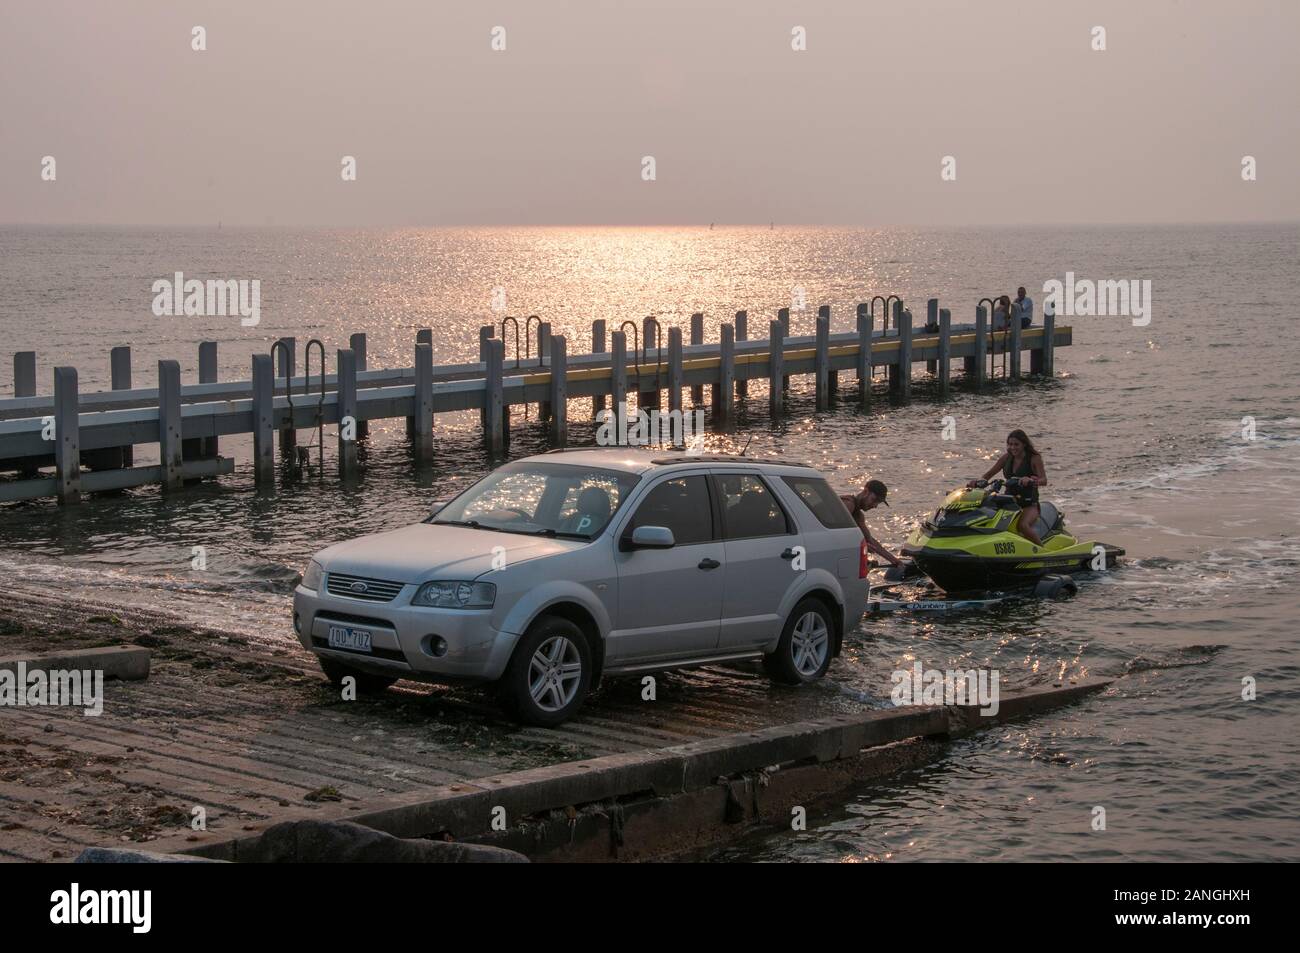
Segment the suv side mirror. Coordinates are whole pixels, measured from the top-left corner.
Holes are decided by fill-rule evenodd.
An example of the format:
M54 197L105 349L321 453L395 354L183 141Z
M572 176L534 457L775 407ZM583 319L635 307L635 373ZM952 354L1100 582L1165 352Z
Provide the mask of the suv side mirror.
M643 548L665 549L675 547L675 538L670 528L659 526L638 526L631 535L628 548L634 549Z
M449 499L435 500L432 504L429 515L430 517L435 516L450 503Z

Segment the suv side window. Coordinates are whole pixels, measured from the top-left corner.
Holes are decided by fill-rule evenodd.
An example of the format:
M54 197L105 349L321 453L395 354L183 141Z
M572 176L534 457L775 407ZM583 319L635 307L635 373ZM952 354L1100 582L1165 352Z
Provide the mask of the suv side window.
M857 525L844 503L832 490L825 479L819 477L787 476L782 478L808 508L823 526L829 528L853 528Z
M786 514L770 489L759 477L749 474L715 474L715 481L719 489L725 539L738 539L784 535L789 534L791 530Z
M710 542L714 539L712 510L706 476L701 475L680 477L663 481L653 488L640 504L624 531L628 536L638 526L664 526L671 530L677 546Z

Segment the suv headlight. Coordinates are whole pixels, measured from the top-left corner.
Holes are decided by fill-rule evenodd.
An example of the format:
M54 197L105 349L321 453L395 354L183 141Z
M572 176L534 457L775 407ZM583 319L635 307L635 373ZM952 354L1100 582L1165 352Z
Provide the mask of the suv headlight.
M323 573L323 567L316 560L312 559L303 575L301 584L304 588L315 591L319 590L321 585Z
M412 605L445 608L472 609L483 609L490 608L494 605L496 593L496 584L465 581L431 581L422 585L412 600Z

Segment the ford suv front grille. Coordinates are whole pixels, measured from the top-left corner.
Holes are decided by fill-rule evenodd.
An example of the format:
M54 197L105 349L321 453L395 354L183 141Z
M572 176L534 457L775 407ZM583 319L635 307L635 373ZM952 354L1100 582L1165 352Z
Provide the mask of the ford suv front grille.
M331 595L371 602L388 602L393 600L404 587L404 583L381 580L342 573L328 572L326 579L326 590Z

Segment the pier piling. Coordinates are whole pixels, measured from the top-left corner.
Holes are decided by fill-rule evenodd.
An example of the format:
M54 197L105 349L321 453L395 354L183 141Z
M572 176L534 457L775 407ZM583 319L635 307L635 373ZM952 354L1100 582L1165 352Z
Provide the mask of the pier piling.
M782 341L790 335L790 309L787 307L778 309L778 320L781 324L782 330ZM788 375L781 376L781 391L783 395L789 391L790 379Z
M159 424L159 451L162 470L162 486L165 491L177 490L183 486L183 452L181 406L181 388L179 363L174 360L160 360L158 364Z
M363 331L351 335L349 339L349 346L354 353L357 370L359 374L368 370L367 357L367 336ZM357 421L356 428L356 436L359 441L368 437L368 421Z
M1021 377L1021 361L1022 329L1020 315L1014 312L1008 316L1010 335L1010 378L1014 381L1019 381Z
M690 345L700 345L704 343L704 313L696 312L691 315L690 324ZM703 385L693 385L691 389L691 398L694 406L702 406L704 399L704 390Z
M36 396L36 354L33 350L14 353L13 363L14 377L14 394L16 398Z
M789 379L783 376L784 362L784 346L785 328L780 319L770 322L769 341L769 402L770 412L774 417L782 412L784 401L783 382Z
M668 398L670 411L682 411L683 371L683 345L681 328L674 326L669 329L668 358Z
M816 320L815 331L815 357L814 362L815 396L817 410L825 410L829 405L830 383L829 379L831 372L829 366L829 316L819 315Z
M283 337L277 340L283 347L272 348L275 355L275 371L277 379L285 380L286 393L291 390L292 380L296 374L296 337ZM288 428L280 431L279 442L282 463L293 461L295 455L296 439L295 423L290 419Z
M649 351L652 339L656 345L656 360L654 366L653 386L647 387L644 381L638 381L639 389L638 406L647 411L660 408L660 398L659 363L663 358L658 352L659 336L659 326L656 319L651 316L643 320L641 332L641 349L640 361L644 373L650 368Z
M272 360L270 354L253 354L251 372L253 412L254 469L256 482L260 484L271 483L274 477L273 431L275 426L274 415L274 378Z
M58 499L61 504L75 503L80 500L80 443L79 420L78 378L77 369L70 367L55 367L54 372L55 436L55 461Z
M551 323L538 320L537 329L538 367L544 367L549 349L549 343L551 336Z
M734 328L730 323L721 326L719 383L713 390L715 411L720 421L728 425L732 422L735 378Z
M423 344L428 344L432 347L433 337L432 329L428 328L417 329L416 342L416 346ZM406 419L406 431L408 438L413 438L415 433L416 423L414 416L408 416Z
M899 365L896 358L896 362L887 366L886 375L889 393L896 395L899 387L898 380ZM899 327L901 318L902 306L901 300L893 299L886 307L886 314L892 316L895 329ZM884 328L888 329L889 321L887 316Z
M925 330L927 334L936 333L939 329L939 299L930 297L927 301L927 312ZM937 361L933 359L927 359L927 372L932 375L937 374Z
M199 383L216 383L218 379L218 343L214 341L203 341L199 343L198 362L198 371Z
M607 337L606 323L605 319L598 319L592 322L592 354L603 354L607 352L606 336ZM605 395L598 394L592 396L592 413L594 419L605 406Z
M1041 365L1040 374L1051 379L1054 375L1054 352L1055 318L1054 309L1049 306L1044 311L1044 327L1041 350L1037 352Z
M743 342L748 340L747 310L738 310L735 315L735 341ZM748 379L741 379L736 382L736 394L741 397L748 397Z
M975 356L965 358L967 379L973 382L975 388L982 388L985 384L985 376L987 363L988 339L988 313L986 308L981 305L976 308L975 335Z
M200 384L214 384L218 382L217 341L204 341L199 343L198 380ZM183 442L183 460L215 459L219 454L218 438L214 436L189 439ZM128 453L131 448L124 448Z
M872 378L872 343L873 321L869 306L859 303L857 310L858 350L856 372L859 385L859 406L866 408L870 406Z
M338 349L336 354L338 435L338 456L340 477L348 479L356 475L357 447L354 433L350 433L349 421L353 423L357 420L357 373L355 353L350 349ZM416 394L415 405L417 412L414 417L413 434L418 448L420 437L419 404L420 347L432 349L429 344L416 344ZM323 470L323 450L322 446L322 466Z
M567 361L566 340L563 335L553 335L550 340L550 357L551 367L550 398L551 410L549 434L551 441L558 446L565 446L567 442Z
M547 322L540 322L537 326L538 360L539 368L545 367L550 350L551 332L551 324ZM539 402L539 420L544 422L551 420L552 410L551 402L548 400Z
M490 324L480 326L479 333L479 355L478 360L486 366L489 346L489 342L495 335L495 326ZM486 427L487 413L486 402L480 408L480 426Z
M120 346L110 349L110 386L112 390L129 390L132 386L131 351L130 346Z
M951 315L949 309L939 309L938 316L938 329L939 335L937 369L939 377L939 386L940 396L944 399L948 399L950 388L951 360Z
M504 451L507 420L503 394L504 356L504 340L494 338L489 343L488 358L486 368L484 399L487 412L487 424L485 432L486 444L491 454L499 454Z
M611 413L618 415L625 414L628 388L627 367L626 334L622 330L611 333Z
M428 344L417 344L415 350L415 420L414 449L416 460L423 465L433 460L433 427L434 423L432 346ZM490 346L490 338L480 338L480 344L485 351Z
M910 310L902 309L895 314L899 337L897 372L895 380L895 392L898 399L904 402L910 399L913 318Z
M130 390L132 386L131 351L130 346L119 346L110 349L110 386L112 390ZM133 446L127 445L118 448L118 465L125 467L131 467L134 461L133 452Z
M838 370L830 363L828 358L826 373L826 384L828 395L832 396L838 392L839 380ZM826 333L829 342L831 314L831 309L829 305L821 305L818 309L818 320L825 318L827 327Z

